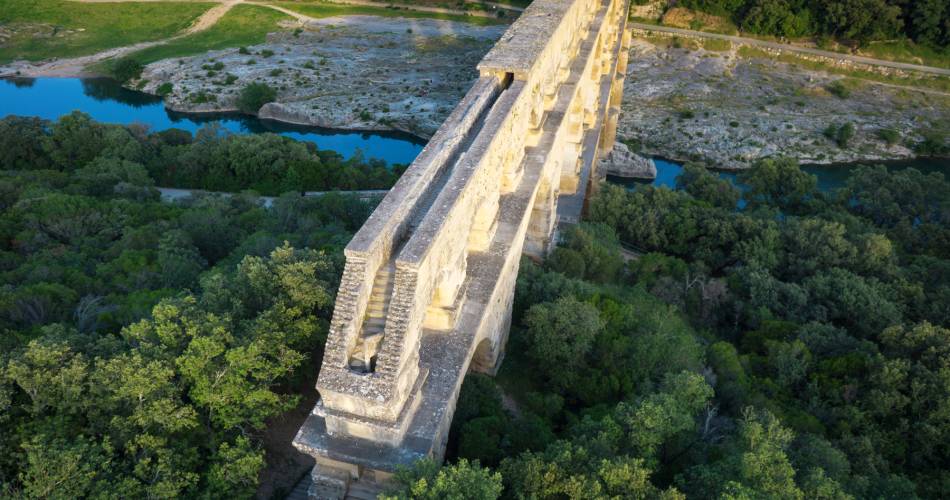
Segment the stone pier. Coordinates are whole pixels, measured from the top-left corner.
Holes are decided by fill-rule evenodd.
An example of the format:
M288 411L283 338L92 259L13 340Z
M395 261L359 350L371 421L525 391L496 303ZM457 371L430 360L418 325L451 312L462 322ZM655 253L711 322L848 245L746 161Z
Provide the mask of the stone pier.
M478 65L480 78L347 246L346 260L317 387L321 398L293 441L297 449L316 457L310 498L363 498L381 489L396 468L426 457L441 461L462 380L469 369L494 374L503 358L509 327L514 287L522 254L542 259L554 247L558 225L578 222L600 157L613 146L630 35L626 30L627 0L535 0Z

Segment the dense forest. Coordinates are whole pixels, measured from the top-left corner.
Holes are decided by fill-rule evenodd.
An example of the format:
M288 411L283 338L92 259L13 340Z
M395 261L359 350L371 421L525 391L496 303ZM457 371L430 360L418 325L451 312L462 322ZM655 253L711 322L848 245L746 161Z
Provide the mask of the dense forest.
M464 382L450 438L448 464L440 468L429 462L399 473L395 498L869 498L950 498L950 252L950 186L942 175L868 167L854 171L845 189L827 193L816 192L816 180L789 160L764 160L742 176L744 192L698 166L688 166L677 180L678 189L604 186L590 207L589 221L568 232L552 256L542 264L524 260L516 289L515 314L506 360L497 379L471 373Z
M165 172L161 163L220 168L221 175L241 171L240 162L282 154L335 176L363 172L362 167L276 136L214 137L173 132L150 134L92 123L82 115L71 115L52 125L34 119L8 118L0 122L0 418L0 498L246 498L254 494L265 459L261 439L267 420L294 407L305 383L317 372L342 264L342 248L372 210L374 203L336 194L311 199L289 192L265 209L254 195L202 196L175 204L161 202L154 186ZM254 147L254 155L237 153Z
M263 195L277 195L291 191L307 191L369 189L387 189L395 182L404 167L389 168L380 160L365 160L360 153L345 161L337 152L317 149L313 143L297 141L274 134L232 135L214 126L203 127L194 135L179 128L150 133L146 127L100 124L85 114L77 111L52 122L33 117L6 117L0 121L0 169L54 171L68 177L84 178L87 183L98 184L100 178L119 178L125 181L150 178L156 186L233 192L251 190Z
M825 36L862 43L899 38L909 38L918 43L933 47L946 48L950 43L950 4L945 0L676 0L677 6L690 8L728 17L744 30L754 33L788 37Z
M793 160L762 160L741 176L743 191L696 165L686 165L675 189L604 185L591 202L587 221L565 232L553 254L541 264L525 259L520 267L508 353L498 377L467 376L450 433L447 465L422 462L396 475L395 498L950 498L950 183L941 175L873 167L856 168L844 189L822 193ZM368 179L376 167L340 158L279 137L159 132L100 125L77 113L53 123L15 117L0 120L0 497L249 498L256 492L266 459L261 438L270 420L294 407L303 387L318 369L342 264L342 248L375 204L338 194L311 199L287 192L266 209L253 194L203 195L177 203L162 203L154 186L208 182L237 191L267 179L273 189L283 190L281 173L241 177L242 169L271 168L271 161L254 163L259 149L335 188L345 176Z

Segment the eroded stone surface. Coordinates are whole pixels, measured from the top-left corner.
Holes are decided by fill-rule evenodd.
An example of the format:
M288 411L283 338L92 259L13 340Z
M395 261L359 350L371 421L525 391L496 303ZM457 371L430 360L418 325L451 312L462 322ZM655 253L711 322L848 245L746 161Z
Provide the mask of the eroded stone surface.
M604 174L623 178L654 179L657 173L656 165L652 159L644 157L630 151L626 145L620 142L616 142L614 147L605 157L601 162L602 167Z
M384 18L371 16L350 16L342 18L328 18L310 23L300 32L285 31L269 35L267 43L246 48L247 55L236 49L214 51L195 57L164 60L148 65L142 76L145 91L152 93L170 92L166 97L166 106L176 111L199 112L233 111L238 93L248 82L266 83L278 90L276 103L266 105L259 113L260 117L307 125L356 130L398 130L429 138L455 106L477 76L475 65L502 33L504 26L475 26L470 24L427 19Z
M804 163L832 163L910 158L915 154L909 145L921 141L923 131L934 130L945 135L950 131L950 96L942 94L863 81L849 81L850 95L844 98L833 95L827 88L842 77L764 58L740 56L736 48L720 52L685 48L669 48L669 39L657 44L655 40L635 39L631 51L618 134L621 139L636 146L641 154L702 161L714 168L746 169L757 159L777 155L792 156ZM822 134L829 125L853 123L856 134L845 149ZM892 130L899 135L897 141L890 145L879 137L881 130Z

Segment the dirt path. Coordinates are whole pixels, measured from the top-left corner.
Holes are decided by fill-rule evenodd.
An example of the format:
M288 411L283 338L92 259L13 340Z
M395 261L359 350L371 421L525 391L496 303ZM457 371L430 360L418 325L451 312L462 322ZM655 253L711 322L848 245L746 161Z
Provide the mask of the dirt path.
M823 50L737 36L719 34L676 28L631 22L627 24L632 28L650 31L655 31L729 41L735 43L779 50L819 56L857 63L920 72L945 76L950 76L950 69L876 59L862 56L856 56Z
M400 9L434 13L491 18L496 18L498 15L493 12L473 10L472 11L446 8L415 5L406 3L386 3L370 0L326 0L330 3L345 5L351 5L366 6L382 8L394 7ZM496 8L505 10L520 11L520 9L501 4L489 3L485 3Z
M218 5L211 8L194 21L191 26L174 36L165 39L150 41L112 49L85 56L63 59L56 59L38 63L16 62L0 68L0 77L16 75L22 77L68 77L87 76L86 67L106 60L124 56L130 53L167 43L208 29L218 22L222 17L236 5L244 2L244 0L221 0ZM75 0L87 3L105 3L105 0ZM147 2L165 1L163 0L124 0L124 1Z

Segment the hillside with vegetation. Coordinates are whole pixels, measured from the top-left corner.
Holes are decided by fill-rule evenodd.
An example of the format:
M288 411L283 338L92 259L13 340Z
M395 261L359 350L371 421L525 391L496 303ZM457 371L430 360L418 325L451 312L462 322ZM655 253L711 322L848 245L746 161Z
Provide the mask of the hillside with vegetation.
M160 202L156 183L223 189L295 190L305 186L340 187L379 170L394 178L391 172L274 135L221 136L208 129L195 137L178 130L151 134L138 129L98 124L77 113L53 123L11 116L0 121L0 453L0 498L248 498L258 489L262 470L274 457L264 453L269 422L296 407L303 394L311 393L343 263L342 249L376 204L339 194L307 199L292 191L264 209L256 195L200 196L174 204Z
M906 38L922 45L945 50L950 43L950 7L943 1L869 0L678 0L675 6L693 9L727 17L743 30L754 33L794 38L808 36L831 37L863 44L875 41ZM633 3L646 3L641 0Z
M815 179L789 160L762 161L742 176L745 193L696 165L687 167L674 190L644 186L632 192L606 185L591 204L589 221L568 232L562 243L542 265L524 260L517 285L513 325L506 360L497 379L472 374L463 387L449 442L450 463L440 469L429 462L397 475L401 486L390 494L396 498L942 498L950 496L950 377L950 185L942 175L868 167L855 170L845 188L833 193L817 192Z

